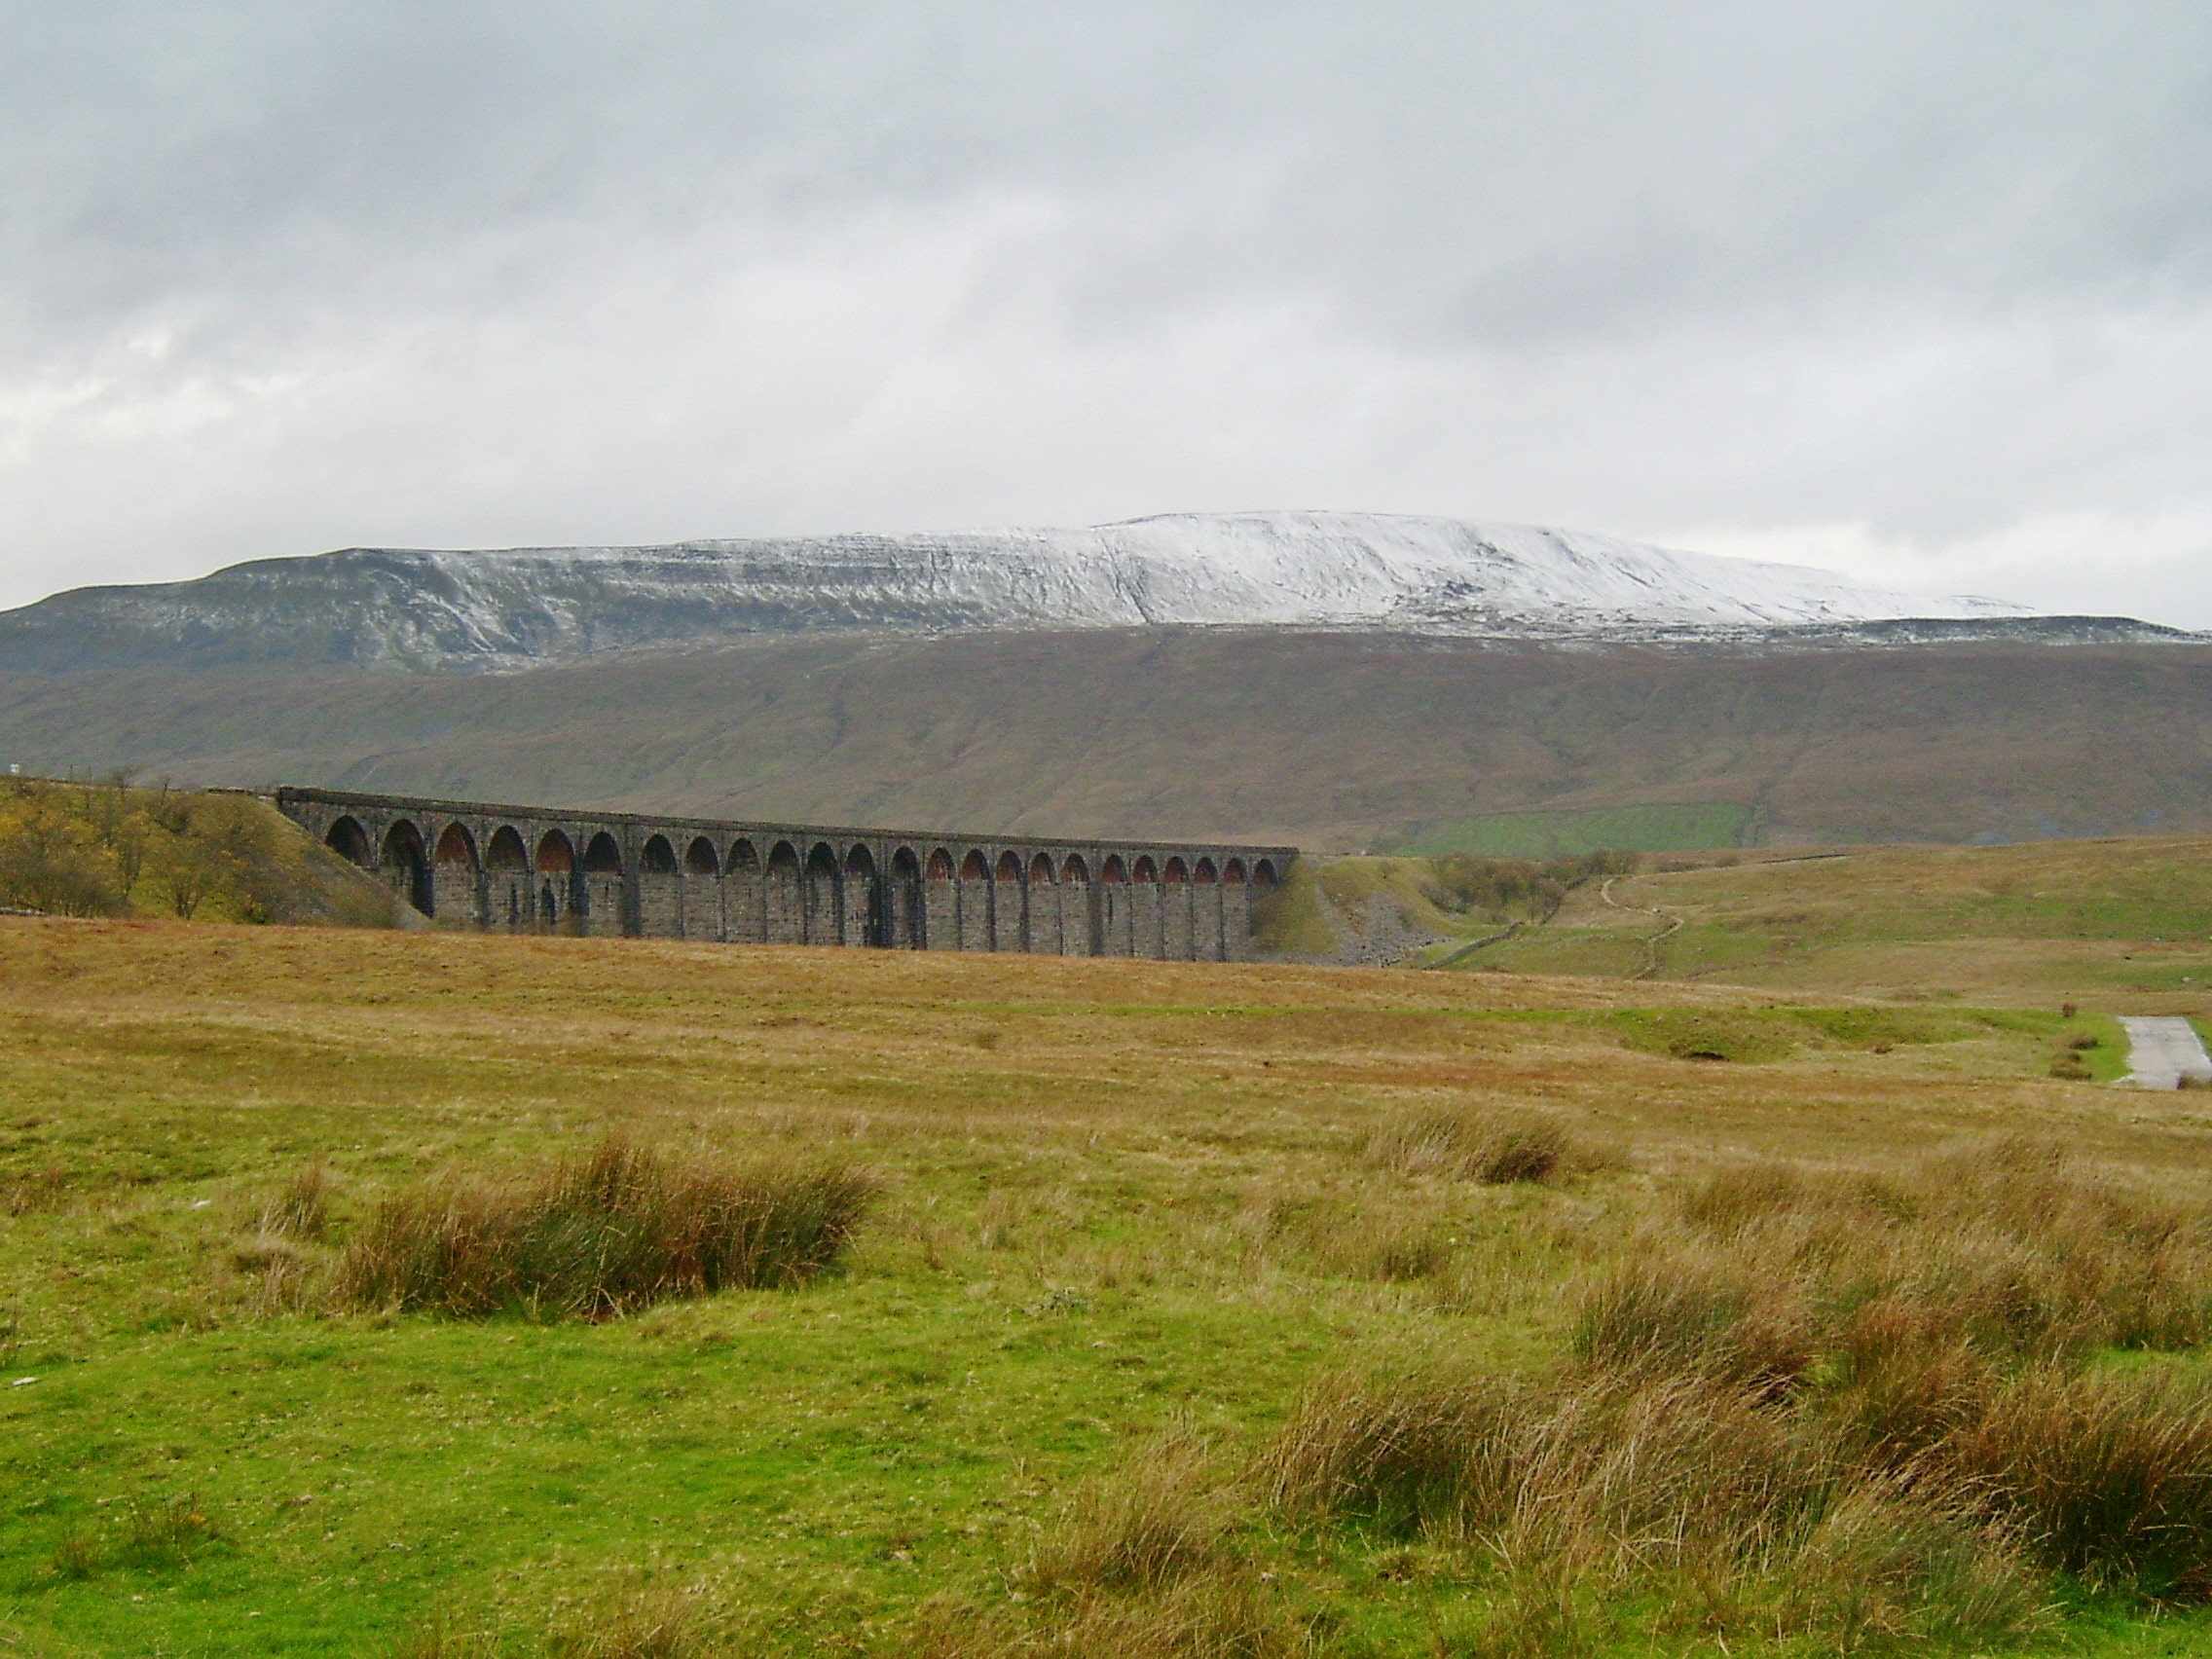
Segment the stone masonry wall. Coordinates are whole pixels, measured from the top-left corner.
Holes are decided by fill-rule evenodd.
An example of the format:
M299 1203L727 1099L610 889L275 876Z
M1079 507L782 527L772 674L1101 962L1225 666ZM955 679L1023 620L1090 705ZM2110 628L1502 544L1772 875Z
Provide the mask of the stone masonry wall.
M366 845L372 869L401 898L444 926L498 932L557 932L713 940L1221 960L1250 959L1252 901L1287 874L1296 848L1027 840L593 813L285 788L270 796L276 807L327 846Z

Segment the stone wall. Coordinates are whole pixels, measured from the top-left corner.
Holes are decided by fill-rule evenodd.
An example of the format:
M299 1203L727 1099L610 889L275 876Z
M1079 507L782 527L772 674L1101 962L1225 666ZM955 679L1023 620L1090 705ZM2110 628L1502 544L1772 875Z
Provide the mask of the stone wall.
M334 850L368 849L365 863L403 899L443 925L475 930L673 938L738 943L800 943L1204 960L1249 960L1253 897L1279 882L1297 854L1296 848L1109 843L980 837L593 813L283 788L270 797L278 810Z

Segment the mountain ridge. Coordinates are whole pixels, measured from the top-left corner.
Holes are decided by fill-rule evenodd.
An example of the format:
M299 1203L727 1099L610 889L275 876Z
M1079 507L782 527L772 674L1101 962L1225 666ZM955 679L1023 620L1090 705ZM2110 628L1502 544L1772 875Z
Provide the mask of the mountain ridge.
M1714 641L1886 629L1996 630L2046 620L2001 601L1915 596L1806 568L1673 550L1586 533L1403 515L1261 512L1161 515L1081 529L686 541L653 546L454 550L365 548L241 563L185 582L74 589L0 615L0 670L54 672L96 666L270 664L506 670L645 646L700 645L763 635L866 632L902 634L1177 626L1283 627L1550 641Z

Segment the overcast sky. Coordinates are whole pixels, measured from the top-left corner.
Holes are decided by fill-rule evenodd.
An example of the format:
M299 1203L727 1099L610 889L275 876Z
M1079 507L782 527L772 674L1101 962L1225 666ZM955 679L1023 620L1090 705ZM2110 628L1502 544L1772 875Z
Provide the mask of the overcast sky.
M474 546L1090 522L1173 510L1320 506L1534 522L1838 568L1906 586L2212 627L2212 6L2098 1L1353 5L557 3L0 4L0 605L90 581L183 577L241 559L355 544Z

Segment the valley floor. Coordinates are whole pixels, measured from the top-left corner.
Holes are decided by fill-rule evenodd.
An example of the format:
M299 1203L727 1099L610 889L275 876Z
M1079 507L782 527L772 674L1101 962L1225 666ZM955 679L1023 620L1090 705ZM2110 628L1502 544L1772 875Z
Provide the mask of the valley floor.
M1523 976L703 947L659 942L0 919L0 1644L20 1654L282 1654L537 1652L547 1633L583 1654L607 1610L679 1597L699 1642L784 1653L1050 1648L1070 1597L1036 1566L1084 1513L1086 1486L1172 1434L1231 1468L1266 1445L1317 1378L1453 1360L1504 1374L1553 1364L1567 1350L1577 1287L1626 1259L1713 1170L1771 1165L1911 1181L1924 1161L2002 1135L2040 1137L2149 1203L2197 1204L2212 1171L2212 1093L2115 1091L2120 1038L2085 974L2082 1014L2010 996L1878 1007L1821 991ZM581 1151L611 1127L659 1145L859 1161L884 1188L845 1268L799 1289L729 1292L596 1324L335 1309L276 1293L258 1233L271 1195L316 1163L331 1176L331 1242L299 1247L311 1271L387 1195L436 1172L521 1169ZM1264 1640L1332 1653L1483 1651L1498 1583L1476 1546L1245 1511L1224 1545L1255 1569ZM1487 1184L1380 1155L1394 1124L1491 1108L1543 1112L1590 1156L1544 1184ZM2031 1651L2174 1654L2212 1646L2203 1615L2058 1578L2010 1639ZM1668 1620L1624 1602L1556 1651L1829 1651L1832 1632ZM1642 885L1641 903L1679 899L1686 877Z

